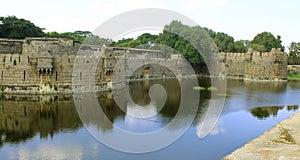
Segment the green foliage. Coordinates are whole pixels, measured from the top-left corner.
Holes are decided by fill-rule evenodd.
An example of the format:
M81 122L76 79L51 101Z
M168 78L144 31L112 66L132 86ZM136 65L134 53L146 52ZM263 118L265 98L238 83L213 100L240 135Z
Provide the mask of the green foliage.
M54 32L50 32L46 33L46 36L49 37L62 38L71 39L79 42L82 43L90 45L101 45L99 46L108 45L112 42L111 41L110 39L101 38L98 36L93 35L90 31L76 31L74 32L66 32L62 33Z
M54 32L50 32L46 33L46 36L49 37L64 38L71 39L82 43L87 36L91 34L91 32L87 31L76 31L74 32L66 32L62 33Z
M224 97L230 97L230 95L226 93L218 93L217 96Z
M251 109L251 114L259 119L264 119L270 117L270 113L268 112L269 111L261 107L257 107L259 108L255 108Z
M148 49L157 49L154 45L156 40L158 36L156 35L152 35L148 33L145 33L139 36L135 39L131 38L124 39L124 38L116 42L112 42L111 45L111 46L116 47L135 48Z
M207 90L210 91L214 91L219 90L215 87L211 86L212 87L208 87Z
M170 24L165 26L163 32L164 33L159 34L156 40L156 43L162 44L170 47L174 49L184 56L191 64L195 66L204 64L204 60L208 58L209 55L213 52L215 53L217 50L210 36L205 29L204 29L199 26L194 26L192 27L185 25L178 21L172 21Z
M281 43L281 37L279 36L278 35L275 39L275 36L269 32L263 32L255 36L253 40L252 39L251 44L250 46L254 49L261 52L269 52L273 49L271 48L281 48L282 51L284 51L284 48Z
M267 50L264 45L258 44L250 44L250 48L251 48L257 51L262 52L266 52Z
M214 41L218 47L219 51L224 52L234 52L235 48L234 43L234 38L224 33L219 33L221 32L217 33L214 39Z
M55 85L53 85L53 88L56 92L58 89L59 88Z
M58 87L54 84L52 84L52 83L48 81L48 83L47 81L44 85L49 87L49 88L54 90L57 91L58 89Z
M13 16L8 16L6 17L0 17L0 38L10 38L23 39L27 37L39 37L44 36L44 34L43 29L36 26L31 22L27 20L23 19L18 19L17 17Z
M116 47L120 47L131 48L135 48L140 45L141 45L141 42L132 38L123 39L125 38L122 39L116 42L112 42L111 46Z
M284 128L279 122L275 120L278 124L278 125L280 132L280 133L277 139L273 139L272 142L275 143L279 143L292 144L296 144L298 145L296 141L293 136L289 133L289 129Z
M247 47L246 46L247 44L248 46L247 41L241 40L237 41L235 41L234 44L234 50L230 52L245 53L247 52Z
M300 57L300 42L292 42L289 47L289 56L292 57Z
M211 53L216 53L217 51L224 52L236 52L245 53L249 44L249 41L244 41L242 40L234 42L234 38L224 33L217 33L212 30L207 28L203 28L199 26L190 26L182 24L180 21L172 21L171 23L165 26L163 32L158 35L152 35L148 33L143 34L135 39L133 38L122 39L116 42L112 42L111 46L118 47L138 48L149 49L153 49L162 50L166 55L166 57L173 53L174 51L178 52L184 56L193 66L201 65L205 64L205 59L210 56Z
M276 37L268 32L263 32L255 36L252 41L244 40L235 41L233 37L225 33L220 32L216 32L210 29L197 26L191 26L185 25L180 22L175 20L165 26L163 32L158 35L154 35L147 33L142 34L135 39L133 38L122 39L115 42L109 39L101 38L98 36L94 35L89 31L80 31L59 33L57 32L52 32L44 33L42 28L36 26L28 20L19 19L14 16L9 16L5 17L0 17L0 38L19 38L47 36L48 37L65 38L74 40L84 44L117 47L136 48L147 49L162 50L166 57L167 57L175 51L181 54L194 66L203 65L205 61L210 55L211 53L222 52L236 52L245 53L249 47L261 52L269 52L273 48L280 48L284 51L284 47L281 44L281 36ZM293 42L290 47L290 57L298 57L299 53L300 44Z
M300 75L298 74L290 74L292 73L288 74L288 80L297 81L299 81L300 79Z
M194 86L193 89L196 90L201 90L199 91L203 90L206 90L206 88L201 86Z
M0 91L2 91L3 92L5 88L1 83L0 85Z
M52 89L52 87L53 87L51 82L47 82L43 85L48 86L50 86L48 87Z
M300 65L300 42L292 42L289 47L289 52L288 63L291 65Z

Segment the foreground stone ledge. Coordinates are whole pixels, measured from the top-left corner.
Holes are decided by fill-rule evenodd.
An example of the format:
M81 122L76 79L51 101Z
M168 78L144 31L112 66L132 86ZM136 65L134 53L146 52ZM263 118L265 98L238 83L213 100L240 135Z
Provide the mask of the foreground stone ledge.
M300 111L294 115L280 123L280 124L275 126L260 136L249 142L229 155L223 158L223 160L293 160L300 159L300 120ZM288 129L288 133L292 136L295 141L295 144L283 140L279 138L281 133L280 128L281 127Z

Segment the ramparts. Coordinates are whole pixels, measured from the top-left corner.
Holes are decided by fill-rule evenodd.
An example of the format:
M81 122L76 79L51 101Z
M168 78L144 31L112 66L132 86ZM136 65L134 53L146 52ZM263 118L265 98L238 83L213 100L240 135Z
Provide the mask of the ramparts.
M249 49L247 53L221 53L217 56L213 58L213 65L217 65L216 69L221 69L217 73L221 73L220 77L221 76L232 78L240 78L246 80L276 80L274 81L283 80L287 80L287 54L283 52L279 49L274 49L270 52L262 53Z
M170 72L170 68L183 76L189 74L184 66L185 59L180 55L171 55L171 57L167 57L161 51L155 50L134 49L128 48L104 47L89 45L81 45L76 41L58 38L28 38L23 40L0 39L0 88L2 92L19 92L26 91L42 93L61 91L71 91L73 85L95 83L95 90L104 90L108 89L108 84L111 80L116 66L120 60L123 60L123 67L116 72L124 74L127 79L138 78L155 78L174 77L174 73ZM269 53L261 53L251 50L246 53L221 53L216 56L212 57L212 65L217 65L215 73L221 73L216 76L231 77L236 77L247 80L287 80L287 55L278 49L274 49ZM136 69L130 68L130 64L139 64L145 66ZM150 62L156 62L162 65L154 64Z

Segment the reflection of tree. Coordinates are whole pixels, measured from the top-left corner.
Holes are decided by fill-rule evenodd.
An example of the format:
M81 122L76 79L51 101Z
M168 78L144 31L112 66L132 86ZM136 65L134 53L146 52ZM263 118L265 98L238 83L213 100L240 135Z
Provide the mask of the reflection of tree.
M164 80L166 81L160 80L152 80L146 81L140 82L142 81L131 82L130 84L130 88L129 92L132 98L135 103L141 106L144 106L150 103L149 90L153 85L158 84L162 85L164 88L166 92L167 96L166 102L160 113L161 114L167 117L172 118L175 116L178 110L180 103L181 96L181 92L179 83L176 79L173 79L169 80Z
M264 119L270 117L271 115L273 116L277 116L278 111L284 108L283 106L271 106L269 107L259 107L251 109L251 114L259 119Z
M295 89L300 89L300 85L299 81L289 81L288 84L289 87Z
M288 107L287 105L287 110L290 111L295 111L299 109L299 106L297 105L289 105Z

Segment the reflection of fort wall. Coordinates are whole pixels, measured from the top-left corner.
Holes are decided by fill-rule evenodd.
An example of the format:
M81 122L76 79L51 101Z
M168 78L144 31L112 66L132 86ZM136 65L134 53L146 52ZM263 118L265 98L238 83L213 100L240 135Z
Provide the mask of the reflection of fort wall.
M73 129L77 128L82 125L79 117L72 101L72 99L68 98L68 101L64 100L63 101L59 100L54 97L49 97L48 96L49 101L43 101L41 97L28 98L32 100L14 100L17 99L22 99L22 97L9 97L7 99L0 101L0 129L9 132L40 132L41 137L47 137L48 134L53 135L55 132L66 129ZM47 97L43 97L43 99L47 98ZM32 99L36 99L33 102Z
M227 89L239 88L243 88L247 89L248 92L253 92L257 93L262 92L271 92L269 91L276 93L281 92L285 92L287 87L288 83L284 82L263 82L249 81L233 80L229 80L231 81L227 81Z

